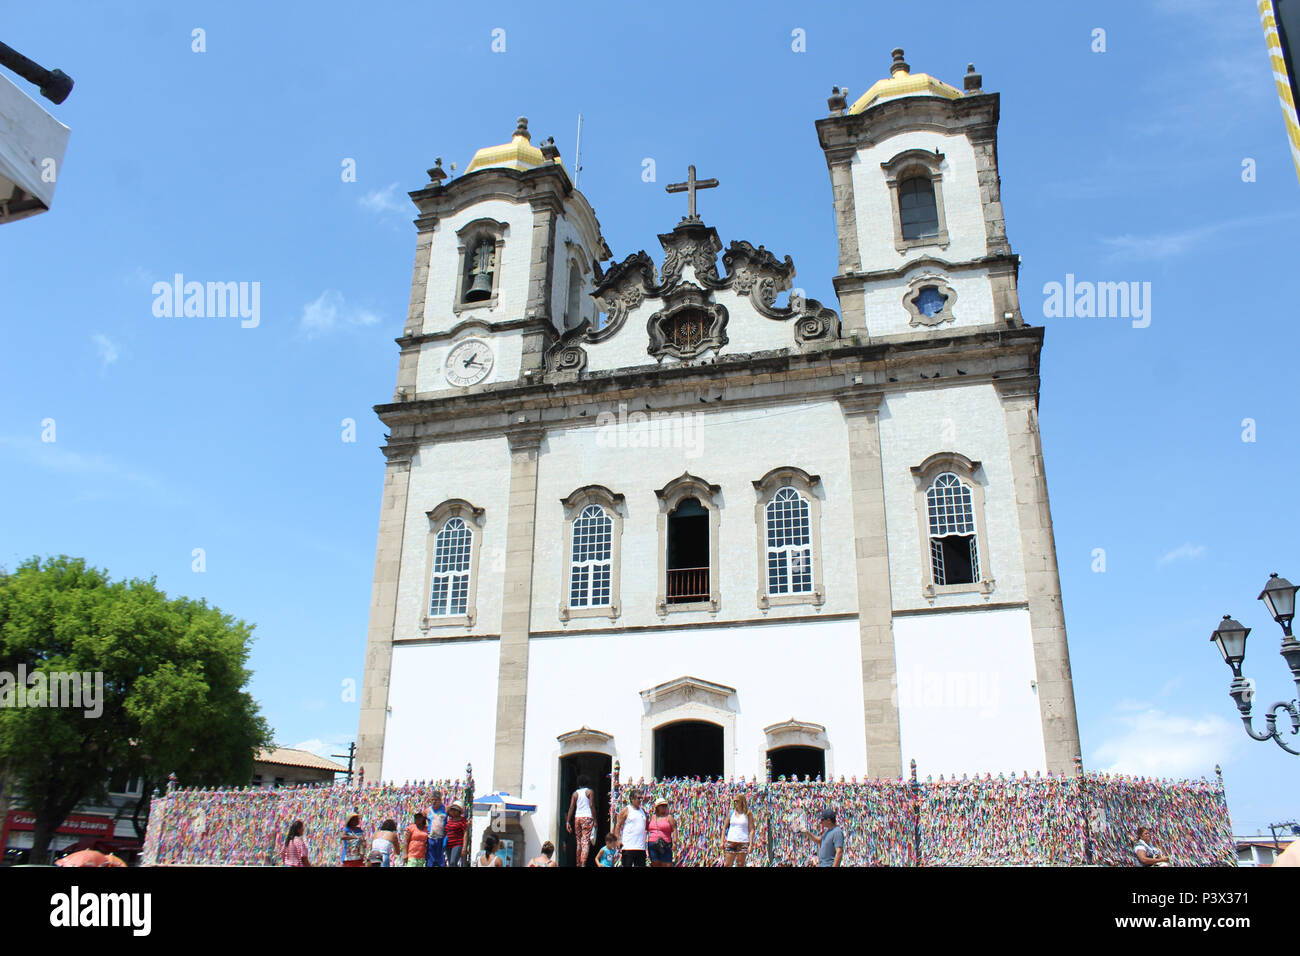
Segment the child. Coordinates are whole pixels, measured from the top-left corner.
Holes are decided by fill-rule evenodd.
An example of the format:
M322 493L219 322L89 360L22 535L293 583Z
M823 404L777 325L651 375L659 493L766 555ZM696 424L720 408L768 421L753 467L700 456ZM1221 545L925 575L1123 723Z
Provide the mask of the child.
M615 867L619 853L618 852L615 835L611 833L606 836L605 847L598 853L597 860L598 865L604 867Z

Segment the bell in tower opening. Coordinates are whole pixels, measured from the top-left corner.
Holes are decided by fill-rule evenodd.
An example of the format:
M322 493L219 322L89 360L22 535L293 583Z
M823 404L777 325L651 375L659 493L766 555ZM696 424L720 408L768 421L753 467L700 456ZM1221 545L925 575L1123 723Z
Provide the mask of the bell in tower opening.
M495 265L495 249L492 241L485 239L477 244L471 257L467 279L468 287L464 297L466 302L481 301L491 298L493 273Z

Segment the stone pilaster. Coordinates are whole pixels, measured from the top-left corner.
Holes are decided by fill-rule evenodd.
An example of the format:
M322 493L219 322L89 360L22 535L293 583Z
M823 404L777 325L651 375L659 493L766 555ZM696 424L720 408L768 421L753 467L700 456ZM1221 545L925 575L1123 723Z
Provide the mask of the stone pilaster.
M526 318L542 320L553 327L552 312L552 298L554 283L554 266L558 205L551 201L532 202L533 224L527 300L525 310ZM521 371L537 371L544 368L545 333L543 329L525 332Z
M838 268L839 278L862 271L855 203L855 194L852 179L852 160L856 150L850 148L827 150L827 160L831 178L838 244ZM835 284L841 308L841 325L844 335L866 332L865 302L860 283L852 284L840 281Z
M510 449L510 462L503 600L501 628L495 745L492 788L522 796L532 581L539 451L545 430L534 424L512 426L507 432Z
M882 465L878 423L878 413L882 392L846 392L839 397L847 426L860 639L868 775L878 778L898 778L902 772L902 765L895 654L892 630L892 604Z
M403 334L407 336L420 335L424 330L424 320L427 298L427 289L431 264L431 251L434 235L433 228L437 221L435 217L423 217L419 222L420 230L417 234L417 246L413 271L412 285L407 317Z
M415 448L392 446L384 450L388 457L382 500L360 707L358 735L358 765L368 781L381 779L393 643L395 635L398 591L404 544L404 531L409 492L411 463Z
M1025 575L1047 768L1054 773L1073 772L1073 757L1081 752L1053 531L1037 416L1038 381L1036 377L995 381L1005 413Z

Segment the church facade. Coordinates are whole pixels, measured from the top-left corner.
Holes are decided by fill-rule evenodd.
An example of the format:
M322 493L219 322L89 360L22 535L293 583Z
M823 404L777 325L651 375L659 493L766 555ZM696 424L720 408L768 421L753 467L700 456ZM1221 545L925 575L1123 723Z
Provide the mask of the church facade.
M888 76L851 103L837 88L816 128L828 164L838 237L837 310L799 294L792 259L720 233L696 213L714 182L687 175L687 216L658 238L663 251L613 259L590 203L570 180L551 141L535 147L523 118L508 144L481 149L455 179L436 166L412 199L419 212L414 276L393 401L375 408L389 432L358 741L361 765L368 779L421 779L458 773L471 761L479 791L503 790L539 807L523 824L530 855L548 838L562 845L569 792L584 773L603 796L614 760L625 777L791 774L899 777L914 758L924 774L1072 769L1079 741L1037 413L1042 329L1024 324L1000 199L996 136L1000 101L971 69L961 90L909 68L898 50Z

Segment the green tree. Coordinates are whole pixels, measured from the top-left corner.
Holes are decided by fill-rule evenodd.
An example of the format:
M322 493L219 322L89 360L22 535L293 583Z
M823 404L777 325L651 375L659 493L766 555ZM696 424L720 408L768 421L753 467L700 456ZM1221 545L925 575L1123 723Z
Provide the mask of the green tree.
M105 799L107 782L114 770L145 779L145 794L134 816L140 834L149 794L173 772L184 786L210 786L249 781L255 750L271 744L269 728L245 687L252 673L246 669L252 626L200 601L169 597L151 580L111 581L105 571L86 566L85 560L62 556L48 559L30 558L11 573L0 571L0 671L16 675L21 664L29 675L65 673L103 674L102 714L88 716L86 707L16 707L13 693L0 705L0 764L34 818L34 861L43 861L49 838L78 803Z

